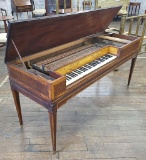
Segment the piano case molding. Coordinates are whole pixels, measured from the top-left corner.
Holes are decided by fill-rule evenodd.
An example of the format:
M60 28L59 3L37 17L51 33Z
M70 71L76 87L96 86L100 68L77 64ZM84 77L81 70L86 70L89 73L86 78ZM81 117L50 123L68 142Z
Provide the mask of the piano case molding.
M40 104L47 109L50 120L51 135L53 151L56 151L56 136L57 114L57 110L71 98L116 68L131 59L131 64L128 82L128 86L129 86L139 49L140 38L136 37L105 32L105 30L108 26L121 7L121 6L116 7L101 9L79 13L51 16L53 17L45 17L20 21L10 22L6 49L5 60L8 70L10 84L20 124L23 125L20 101L19 96L19 92ZM68 75L77 71L82 73L77 75L81 77L76 80ZM74 81L69 84L68 76ZM88 73L86 72L81 71L81 68L87 69ZM100 67L96 64L95 66L100 68L94 68L94 64L98 62Z

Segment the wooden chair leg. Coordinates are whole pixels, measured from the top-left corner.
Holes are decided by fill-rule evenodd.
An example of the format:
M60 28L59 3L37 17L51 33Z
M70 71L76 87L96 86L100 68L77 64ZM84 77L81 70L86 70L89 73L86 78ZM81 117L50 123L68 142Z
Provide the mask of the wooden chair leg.
M18 21L18 13L16 11L16 15Z
M31 11L32 15L32 19L34 16L33 11L32 13Z
M20 101L19 96L19 92L11 88L14 100L17 112L20 124L22 127L23 123L21 111Z
M57 111L53 112L47 112L49 113L50 123L51 134L52 144L53 150L55 153L56 149L56 132L57 118Z
M129 76L128 81L128 85L127 86L131 85L130 84L131 79L132 75L135 65L137 57L136 57L132 59L131 64Z
M29 18L28 15L28 10L27 13L27 18Z

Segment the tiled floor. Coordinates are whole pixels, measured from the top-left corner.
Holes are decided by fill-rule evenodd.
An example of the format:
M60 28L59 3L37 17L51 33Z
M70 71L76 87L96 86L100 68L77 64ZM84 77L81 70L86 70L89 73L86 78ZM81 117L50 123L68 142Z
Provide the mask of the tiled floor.
M75 97L68 101L68 103L58 110L57 141L57 153L53 155L51 144L50 129L49 127L48 114L45 109L22 95L21 96L22 111L24 124L23 128L20 127L15 107L9 85L6 66L4 63L5 47L0 48L0 160L78 160L76 159L85 160L146 160L146 81L146 53L139 55L137 61L133 75L130 87L127 89L127 82L130 64L129 61L120 67L118 71L112 72L79 94Z

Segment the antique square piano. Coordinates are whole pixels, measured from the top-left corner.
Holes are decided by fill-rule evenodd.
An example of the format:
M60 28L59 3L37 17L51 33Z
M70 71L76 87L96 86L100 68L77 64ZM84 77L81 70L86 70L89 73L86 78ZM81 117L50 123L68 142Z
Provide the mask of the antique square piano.
M116 68L131 59L131 64L128 85L129 85L139 49L140 38L137 37L105 32L108 26L122 6L117 6L119 7L108 8L71 14L61 15L56 15L52 17L45 17L20 21L11 22L9 25L8 37L6 50L5 61L8 69L10 84L14 99L19 119L21 125L23 124L19 96L19 92L45 107L49 113L53 151L56 151L56 128L57 110L71 98Z

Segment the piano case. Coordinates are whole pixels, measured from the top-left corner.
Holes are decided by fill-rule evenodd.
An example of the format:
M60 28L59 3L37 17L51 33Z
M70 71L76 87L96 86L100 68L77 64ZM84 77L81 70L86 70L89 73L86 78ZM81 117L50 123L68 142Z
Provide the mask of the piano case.
M6 49L5 60L8 70L10 83L19 119L21 125L23 124L19 99L19 92L45 107L48 111L50 119L50 125L52 136L53 151L56 151L56 125L57 109L78 93L96 81L122 64L132 59L128 83L129 84L136 60L139 47L140 39L136 37L110 33L105 32L105 31L122 6L117 7L107 8L84 12L61 15L57 15L50 17L46 17L10 22ZM79 68L78 67L74 67L76 64L85 65L88 60L90 62L95 59L93 57L99 58L101 56L109 53L117 57L114 60L82 78L69 85L66 82L66 75L70 66L74 66L69 71ZM37 69L32 68L40 61L45 61L46 57L51 61L50 65L51 69L44 69L43 65ZM79 54L71 58L64 62L65 64L60 67L61 63L60 57L65 57L71 53ZM53 70L53 64L55 65Z

